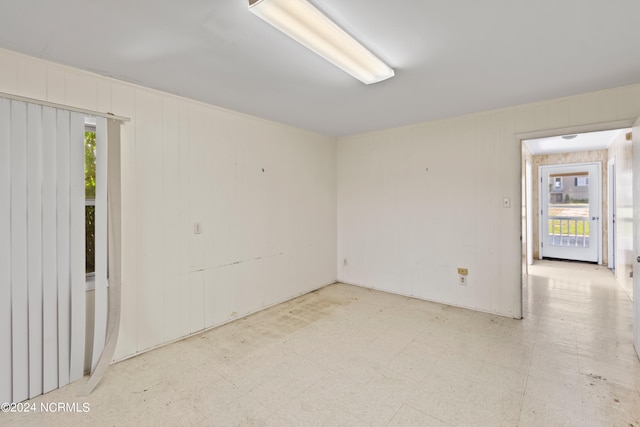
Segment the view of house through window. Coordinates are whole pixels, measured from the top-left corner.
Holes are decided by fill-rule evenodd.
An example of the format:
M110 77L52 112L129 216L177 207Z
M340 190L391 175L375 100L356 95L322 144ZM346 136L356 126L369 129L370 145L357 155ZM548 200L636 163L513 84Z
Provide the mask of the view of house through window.
M576 172L567 174L549 175L548 221L549 245L590 247L590 228L589 179L588 172Z
M85 239L86 249L86 275L95 273L95 208L96 186L96 136L95 127L89 126L85 126L85 133L84 143L85 169L85 231L86 235Z

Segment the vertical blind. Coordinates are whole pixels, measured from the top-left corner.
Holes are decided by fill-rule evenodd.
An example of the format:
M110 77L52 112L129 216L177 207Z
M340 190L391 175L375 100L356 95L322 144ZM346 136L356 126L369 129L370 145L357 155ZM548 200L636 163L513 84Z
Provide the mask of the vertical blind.
M58 388L83 376L85 360L86 275L85 270L85 194L84 149L85 114L8 99L0 98L0 402L18 402ZM94 344L94 350L104 344L104 330L106 322L106 297L104 302L96 303L96 328L103 328L96 337L103 342ZM106 245L106 189L101 189L104 213L97 219L104 230L96 230L96 245ZM104 256L96 281L96 293L106 293L106 249L101 249L100 256ZM104 117L99 119L97 128L102 128L99 144L106 144ZM105 160L98 173L105 173L101 180L106 181Z
M93 372L104 349L106 334L108 305L107 282L107 166L107 131L106 120L99 116L96 120L96 184L95 207L95 275L93 347L91 365L91 372Z

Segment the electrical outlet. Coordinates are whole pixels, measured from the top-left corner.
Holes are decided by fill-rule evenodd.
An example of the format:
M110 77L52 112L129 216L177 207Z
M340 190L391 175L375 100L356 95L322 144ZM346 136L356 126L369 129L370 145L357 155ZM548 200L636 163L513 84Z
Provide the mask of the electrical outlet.
M460 266L457 270L458 274L458 281L459 285L467 285L468 279L468 273L469 273L467 268L460 268Z
M509 197L504 197L503 200L503 208L511 208L511 198Z

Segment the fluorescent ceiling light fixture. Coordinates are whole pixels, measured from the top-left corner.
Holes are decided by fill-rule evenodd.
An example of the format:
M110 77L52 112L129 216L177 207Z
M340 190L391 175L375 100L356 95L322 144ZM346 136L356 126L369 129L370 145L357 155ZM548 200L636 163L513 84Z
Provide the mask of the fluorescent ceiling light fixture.
M262 19L319 55L359 80L366 84L376 83L394 76L394 70L387 65L306 0L249 0L249 10Z

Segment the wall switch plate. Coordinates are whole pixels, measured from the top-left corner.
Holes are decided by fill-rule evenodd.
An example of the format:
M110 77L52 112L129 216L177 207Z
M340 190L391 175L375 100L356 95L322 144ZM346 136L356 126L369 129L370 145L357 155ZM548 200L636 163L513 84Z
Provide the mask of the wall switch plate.
M511 208L511 198L509 197L504 197L503 200L503 208Z
M201 225L201 223L194 223L194 234L201 234L202 230Z

